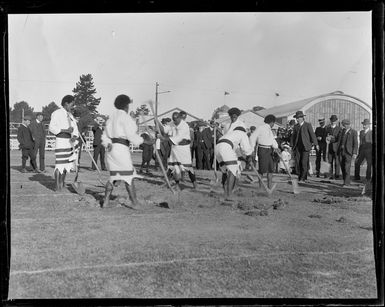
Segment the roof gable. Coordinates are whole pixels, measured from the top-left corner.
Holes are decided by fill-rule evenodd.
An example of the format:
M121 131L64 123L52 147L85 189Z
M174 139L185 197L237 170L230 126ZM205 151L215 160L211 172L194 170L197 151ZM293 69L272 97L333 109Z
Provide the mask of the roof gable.
M164 117L164 116L168 114L172 114L174 112L178 112L182 111L186 112L186 114L196 120L201 120L201 119L184 110L177 107L176 107L160 114L158 114L158 118ZM147 123L151 121L154 121L154 116L152 116L152 117L142 122L139 122L139 124L142 124Z

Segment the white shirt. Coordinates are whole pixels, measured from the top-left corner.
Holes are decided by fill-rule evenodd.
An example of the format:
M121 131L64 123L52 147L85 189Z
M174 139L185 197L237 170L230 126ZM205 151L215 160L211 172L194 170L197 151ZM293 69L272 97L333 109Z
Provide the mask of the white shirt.
M225 134L230 131L234 130L234 128L239 127L241 127L245 129L246 132L247 130L245 123L238 118L235 122L231 123L230 124L225 126L224 133Z
M75 136L79 136L79 133L76 120L75 119L72 114L68 112L62 107L61 106L58 110L54 111L51 115L51 120L49 126L49 131L55 135L59 134L60 133L62 129L68 129L73 126L73 130L72 135Z
M270 125L265 123L261 126L258 127L250 136L250 144L253 149L257 144L258 144L266 146L271 146L275 149L277 149L278 145L275 139L275 137L271 129Z
M137 126L135 120L126 112L124 110L116 109L113 114L108 120L102 137L102 142L104 146L106 146L111 143L112 143L111 138L119 138L126 139L132 143L136 146L138 146L144 142L143 138L137 134Z
M177 145L184 139L191 140L190 137L190 129L188 125L185 121L182 120L177 127L176 125L175 128L175 133L170 139L173 143L173 144Z
M245 156L249 155L253 152L253 148L250 145L249 139L246 133L242 131L238 130L233 130L229 131L218 140L225 139L227 139L233 143L233 150L235 151L239 149L240 150L242 154L247 155Z

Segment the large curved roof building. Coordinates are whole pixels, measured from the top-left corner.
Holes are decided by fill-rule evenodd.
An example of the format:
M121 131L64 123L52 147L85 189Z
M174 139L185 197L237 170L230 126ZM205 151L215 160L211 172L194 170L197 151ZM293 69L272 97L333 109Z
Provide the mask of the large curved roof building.
M291 120L297 111L304 111L306 121L311 123L314 129L318 126L318 119L325 118L327 124L331 115L335 114L341 122L345 118L350 120L352 128L358 131L362 129L362 121L366 118L372 119L372 107L363 101L350 95L347 95L340 91L334 92L309 98L258 111L260 115L265 116L268 114L272 114L276 116L277 122L284 125Z

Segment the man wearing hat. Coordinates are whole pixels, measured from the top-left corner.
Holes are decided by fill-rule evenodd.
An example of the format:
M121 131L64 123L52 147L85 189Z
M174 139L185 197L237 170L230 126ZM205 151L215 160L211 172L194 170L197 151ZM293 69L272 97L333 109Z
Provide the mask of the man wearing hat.
M46 134L45 129L43 123L42 124L43 118L43 114L41 113L37 113L35 121L34 119L29 126L30 131L31 129L32 137L33 139L35 144L34 149L35 157L37 157L37 152L39 152L39 160L40 170L41 172L45 172L45 154Z
M366 180L369 181L371 180L372 157L372 131L370 128L370 120L365 118L362 124L364 129L360 131L359 140L359 147L358 156L355 162L355 175L354 180L360 180L360 166L365 159L367 164L366 175Z
M294 117L298 121L294 128L291 142L293 150L295 154L296 168L296 173L298 176L298 180L301 181L306 182L308 173L310 152L312 148L312 144L316 145L316 150L319 150L318 142L315 134L313 130L312 125L304 120L305 113L304 115L302 111L297 111Z
M350 120L345 119L341 122L344 128L342 131L340 141L338 145L338 154L341 160L340 161L343 179L344 181L343 186L350 186L350 181L351 161L356 158L358 149L358 136L356 131L350 127Z
M93 133L94 135L93 144L94 160L97 164L99 155L100 155L100 162L102 170L107 170L105 163L105 149L103 145L102 144L102 136L104 128L103 127L104 119L98 116L95 120L95 124L92 128ZM92 170L96 170L96 166L93 161L91 167Z
M324 162L325 160L326 162L326 137L327 135L325 125L325 118L322 118L318 120L320 126L316 128L315 133L318 142L319 148L320 149L316 151L316 176L319 177L320 175L321 155Z
M37 170L35 151L34 147L35 145L33 139L32 134L29 128L31 121L31 117L29 115L24 116L23 122L18 129L17 138L19 143L19 147L22 151L22 166L21 173L27 173L26 166L26 162L30 157L30 162L34 172L39 173L38 168Z
M338 119L336 115L332 115L330 118L330 123L331 124L326 127L327 138L326 138L330 143L329 145L328 160L331 166L330 175L331 175L330 179L339 179L340 171L340 160L337 153L338 147L340 140L342 130L340 126L338 125L337 124ZM334 173L333 170L333 166L334 168Z

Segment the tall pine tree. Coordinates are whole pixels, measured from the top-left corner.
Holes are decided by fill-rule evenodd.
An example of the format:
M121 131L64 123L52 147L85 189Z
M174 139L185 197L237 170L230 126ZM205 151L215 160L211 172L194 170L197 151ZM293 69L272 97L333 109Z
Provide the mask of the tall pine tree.
M73 89L74 96L75 100L75 104L74 105L75 111L79 113L81 117L88 115L95 117L98 113L96 109L100 102L101 98L95 98L96 90L94 86L92 74L80 75L80 81L76 83L76 88Z

